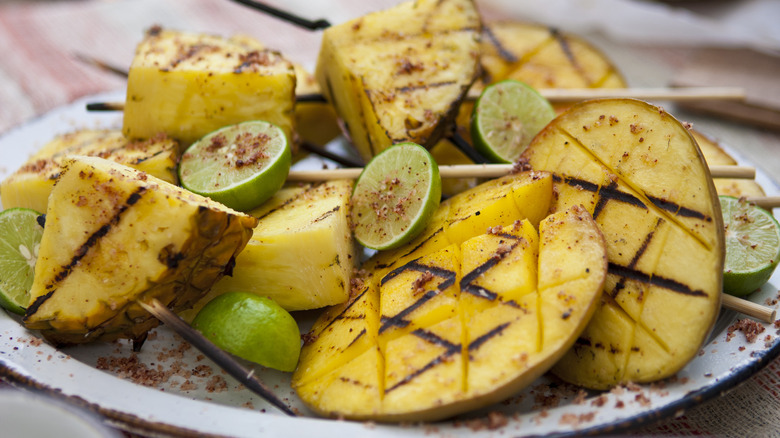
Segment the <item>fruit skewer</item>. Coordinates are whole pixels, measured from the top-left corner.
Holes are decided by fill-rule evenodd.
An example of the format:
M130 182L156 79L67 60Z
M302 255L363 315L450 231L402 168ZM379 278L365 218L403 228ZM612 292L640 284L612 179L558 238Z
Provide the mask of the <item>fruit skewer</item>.
M439 168L442 178L493 178L502 176L512 172L514 164L464 164L462 165L440 165ZM337 179L356 179L363 169L359 167L345 168L314 170L291 170L287 177L288 181L305 182L313 182ZM710 167L710 172L713 178L724 178L753 179L755 175L755 168L747 166L719 165L714 165ZM780 204L780 197L771 197L761 201L769 205Z

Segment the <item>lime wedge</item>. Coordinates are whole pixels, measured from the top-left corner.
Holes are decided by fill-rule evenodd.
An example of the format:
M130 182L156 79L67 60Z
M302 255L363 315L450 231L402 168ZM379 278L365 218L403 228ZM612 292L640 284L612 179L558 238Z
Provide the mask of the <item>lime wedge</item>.
M284 184L291 165L291 151L288 140L282 129L266 121L250 121L222 128L207 135L191 145L183 155L179 167L179 176L182 186L191 191L208 197L236 210L247 211L257 207L274 194Z
M437 164L429 152L421 146L414 143L401 143L388 148L377 155L365 166L356 183L351 200L351 218L356 240L367 248L380 250L396 248L409 241L422 231L439 205L441 196L441 180Z
M758 289L769 280L780 260L780 225L771 213L747 201L728 196L720 196L720 201L725 227L726 254L724 268L723 286L724 292L737 296L744 296Z
M30 300L30 289L32 285L34 276L34 270L40 244L43 228L38 222L41 213L30 209L22 208L13 208L0 212L0 306L12 312L19 314L24 314Z
M220 348L234 355L270 368L288 372L295 369L301 349L301 341L299 328L294 318L274 301L268 298L245 292L228 292L217 297L210 301L201 309L192 322L192 326Z
M499 163L513 163L527 147L535 136L555 117L556 113L550 103L534 89L520 81L508 79L487 86L476 102L472 113L471 124L472 141L478 152L491 161Z

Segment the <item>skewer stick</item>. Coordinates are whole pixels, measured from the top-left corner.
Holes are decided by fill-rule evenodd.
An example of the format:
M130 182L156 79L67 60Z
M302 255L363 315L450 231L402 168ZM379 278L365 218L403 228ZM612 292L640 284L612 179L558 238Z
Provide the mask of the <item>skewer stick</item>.
M776 317L776 309L755 303L751 301L723 293L722 296L722 307L739 312L758 320L767 323L771 323L775 321Z
M645 100L680 101L684 102L714 100L744 100L745 94L743 89L731 87L688 87L686 88L641 88L607 89L538 89L539 93L553 103L569 102L602 98L631 98ZM124 102L97 102L86 105L89 111L122 111L124 107ZM296 95L296 102L327 102L323 95L315 93ZM466 96L466 100L475 100L480 96L476 93L471 93Z
M245 368L226 352L215 345L156 299L152 299L149 303L138 301L138 304L191 344L241 383L286 414L293 417L298 416L266 387L260 380L255 377L253 372Z
M513 170L514 164L468 164L464 165L439 165L439 171L442 178L469 178L473 177L494 178L508 174ZM291 170L288 175L288 181L305 182L313 182L337 179L357 179L363 168L337 168L335 169L305 170ZM743 166L730 166L711 166L710 171L713 178L751 179L755 177L755 168Z
M270 6L260 2L251 0L232 0L235 2L266 13L275 17L281 19L290 23L309 30L315 30L324 29L332 25L325 19L309 20Z
M604 88L598 89L538 89L539 93L551 102L567 102L601 98L633 98L643 100L678 101L682 102L691 101L714 100L745 100L745 90L737 87L680 87L678 88L624 88L608 89Z
M766 197L748 197L747 201L755 204L767 210L770 210L774 208L780 208L780 196L768 196Z

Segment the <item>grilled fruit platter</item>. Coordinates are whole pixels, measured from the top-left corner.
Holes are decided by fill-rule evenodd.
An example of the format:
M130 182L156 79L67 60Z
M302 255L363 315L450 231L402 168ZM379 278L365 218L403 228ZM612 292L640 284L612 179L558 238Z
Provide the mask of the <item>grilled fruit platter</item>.
M720 313L725 242L718 194L759 197L765 193L755 181L712 180L708 164L737 164L719 145L655 105L633 99L601 99L556 106L557 117L538 133L509 174L493 179L452 179L443 182L444 200L417 237L399 248L368 252L356 243L349 213L354 180L334 178L307 184L290 182L259 207L242 213L177 186L177 167L182 153L192 142L221 127L259 118L280 126L291 142L327 142L341 130L340 144L366 162L397 143L414 142L426 147L440 165L473 162L450 141L452 132L467 133L473 105L465 98L496 81L515 78L537 88L620 88L627 82L607 57L578 37L528 23L483 21L473 0L418 0L326 28L313 75L246 35L224 38L153 27L140 43L131 66L121 129L80 130L57 136L0 183L2 208L24 207L39 211L43 229L29 302L19 322L57 347L129 338L138 349L159 322L141 306L154 298L189 322L215 297L238 290L270 298L300 321L303 332L298 368L285 378L301 409L323 417L391 423L440 420L497 405L527 389L542 376L595 395L622 385L658 382L676 375L701 351ZM322 93L326 102L296 103L295 93Z

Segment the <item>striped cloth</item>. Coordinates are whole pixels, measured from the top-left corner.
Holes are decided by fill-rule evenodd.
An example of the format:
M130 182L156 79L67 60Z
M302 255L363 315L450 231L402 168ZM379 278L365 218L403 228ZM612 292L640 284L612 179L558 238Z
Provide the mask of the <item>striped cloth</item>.
M226 0L111 0L35 2L0 0L0 133L50 110L89 94L124 88L124 79L78 60L76 55L83 54L123 68L129 65L135 48L145 30L156 24L171 28L225 35L241 33L253 36L308 67L312 68L319 46L319 34L299 29ZM689 410L685 415L640 429L638 434L655 435L780 436L780 361L774 361L762 371L726 395ZM285 2L278 0L278 5L305 12L308 18L326 17L335 22L393 4L394 0L338 0L327 2L298 0ZM687 52L679 50L665 60L684 59ZM493 11L482 10L486 17L501 16ZM768 142L777 138L768 134Z

